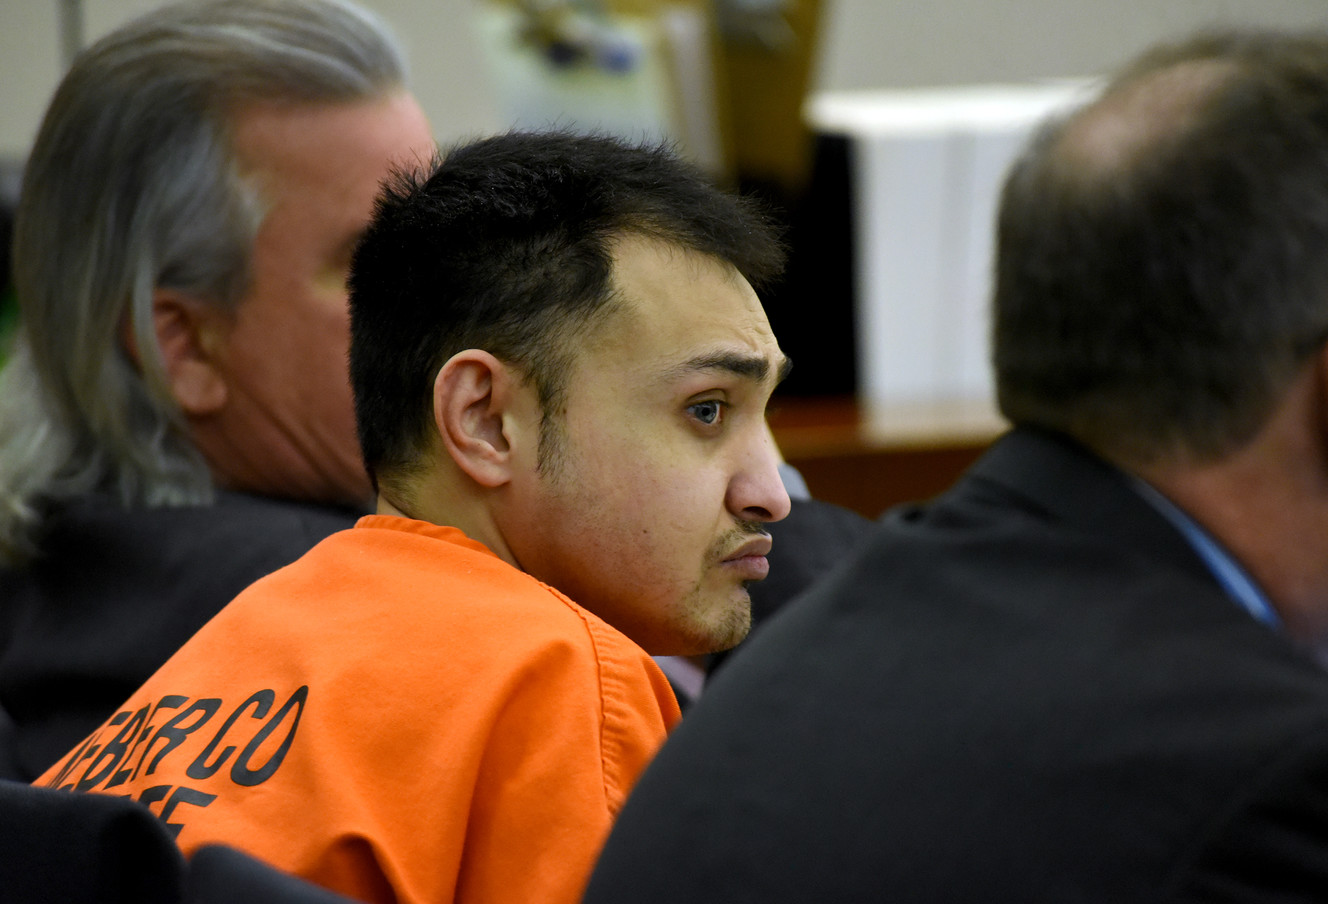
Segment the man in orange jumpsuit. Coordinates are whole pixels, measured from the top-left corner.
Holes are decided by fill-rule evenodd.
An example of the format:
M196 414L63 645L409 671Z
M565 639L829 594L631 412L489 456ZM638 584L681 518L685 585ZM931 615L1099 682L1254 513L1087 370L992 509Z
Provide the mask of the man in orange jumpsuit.
M753 288L778 273L783 257L769 226L756 212L665 151L597 137L517 133L460 147L429 169L391 182L353 261L351 280L351 373L361 445L378 493L377 511L244 592L167 662L110 720L39 780L42 785L131 796L158 812L187 852L209 843L227 843L344 894L370 901L576 901L614 814L679 713L651 654L694 655L728 648L744 637L751 617L746 584L765 577L770 540L763 526L790 510L764 414L769 395L788 367Z

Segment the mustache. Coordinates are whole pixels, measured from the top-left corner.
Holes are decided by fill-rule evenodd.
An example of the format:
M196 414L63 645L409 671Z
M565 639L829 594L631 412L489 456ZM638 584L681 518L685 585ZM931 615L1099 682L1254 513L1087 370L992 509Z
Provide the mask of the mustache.
M708 551L707 557L709 561L716 562L722 561L729 552L747 540L753 537L759 537L770 538L763 522L739 520L734 527L723 534L714 542Z

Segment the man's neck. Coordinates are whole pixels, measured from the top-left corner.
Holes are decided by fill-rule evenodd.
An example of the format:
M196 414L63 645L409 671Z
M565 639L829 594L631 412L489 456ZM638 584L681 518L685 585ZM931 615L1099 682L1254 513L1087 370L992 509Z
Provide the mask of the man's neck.
M502 559L517 568L521 566L508 546L486 507L481 501L469 498L460 498L440 487L426 486L414 487L410 493L402 494L380 489L375 508L376 514L402 517L457 528L473 540L482 543Z
M1317 398L1317 386L1307 377L1290 390L1278 409L1252 440L1239 450L1215 462L1164 463L1131 469L1184 511L1218 541L1242 565L1267 596L1294 642L1315 647L1328 644L1328 447L1318 427L1321 409L1308 403Z

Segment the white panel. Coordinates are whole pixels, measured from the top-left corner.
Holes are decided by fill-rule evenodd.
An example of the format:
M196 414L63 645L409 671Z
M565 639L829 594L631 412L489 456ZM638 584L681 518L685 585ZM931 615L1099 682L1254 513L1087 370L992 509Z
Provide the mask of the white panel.
M941 323L946 233L946 213L936 200L945 194L953 150L949 135L937 133L886 138L870 136L856 141L851 159L855 172L855 256L858 261L857 294L859 383L867 395L877 398L902 399L925 398L934 394L937 362L943 340Z
M990 304L996 219L1000 190L1009 167L1026 141L1026 123L1017 123L1003 129L995 127L968 137L966 145L969 176L968 197L963 219L955 228L962 242L963 256L955 265L957 279L953 312L953 358L948 363L953 369L952 395L967 398L986 398L993 394L993 380L990 365Z
M1093 82L1078 81L1028 85L988 85L959 88L826 93L811 98L806 115L816 130L849 136L856 270L855 275L859 394L872 404L901 405L990 398L992 382L988 362L988 315L995 216L1003 176L1034 126L1053 110L1079 100L1094 89Z

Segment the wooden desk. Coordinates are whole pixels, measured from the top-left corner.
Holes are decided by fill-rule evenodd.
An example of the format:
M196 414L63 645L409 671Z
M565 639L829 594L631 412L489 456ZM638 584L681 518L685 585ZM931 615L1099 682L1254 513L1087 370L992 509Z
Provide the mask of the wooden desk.
M963 402L913 406L866 406L848 397L774 400L768 417L784 458L801 472L814 496L874 517L895 504L928 498L946 489L1007 426L989 403Z

